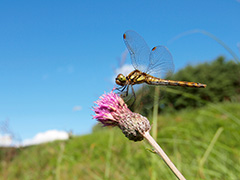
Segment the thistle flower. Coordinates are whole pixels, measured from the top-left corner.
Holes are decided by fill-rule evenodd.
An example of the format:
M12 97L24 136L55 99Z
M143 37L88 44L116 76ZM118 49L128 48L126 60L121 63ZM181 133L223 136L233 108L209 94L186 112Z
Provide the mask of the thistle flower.
M99 100L95 102L95 106L92 108L96 115L92 117L100 122L105 126L118 126L129 140L137 141L141 141L145 138L154 148L156 153L160 156L172 171L178 179L182 180L186 180L184 177L171 161L161 148L152 137L149 133L149 131L151 128L150 124L147 118L137 113L132 112L127 106L122 98L117 94L112 92L102 95Z
M117 94L112 91L108 94L105 94L101 96L99 100L95 102L95 107L94 105L93 109L96 115L92 117L96 119L100 122L105 126L118 126L129 140L138 141L140 141L144 139L143 134L151 129L150 123L149 123L148 119L137 113L132 112L127 106L122 98Z

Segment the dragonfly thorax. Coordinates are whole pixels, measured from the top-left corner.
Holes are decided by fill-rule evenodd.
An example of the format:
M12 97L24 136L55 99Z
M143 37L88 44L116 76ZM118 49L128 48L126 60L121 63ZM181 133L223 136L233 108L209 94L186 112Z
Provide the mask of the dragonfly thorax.
M125 86L126 84L126 80L127 82L126 76L125 76L122 74L118 74L117 78L115 80L116 84L120 85L121 86Z

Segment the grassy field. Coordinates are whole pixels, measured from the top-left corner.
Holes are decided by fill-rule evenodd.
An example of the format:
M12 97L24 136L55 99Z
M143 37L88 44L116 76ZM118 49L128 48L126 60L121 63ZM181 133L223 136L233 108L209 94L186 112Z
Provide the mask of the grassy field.
M34 179L54 179L58 180L75 179L81 179L85 180L94 179L142 180L149 179L176 179L172 173L164 163L161 158L149 151L151 148L146 141L138 142L129 141L117 128L104 128L89 135L73 137L67 141L60 141L17 149L5 148L0 148L0 179L22 179L27 180ZM187 179L203 179L236 180L240 179L240 103L222 103L224 104L211 105L195 110L186 110L173 114L166 114L158 117L158 136L157 141L166 153L177 167Z

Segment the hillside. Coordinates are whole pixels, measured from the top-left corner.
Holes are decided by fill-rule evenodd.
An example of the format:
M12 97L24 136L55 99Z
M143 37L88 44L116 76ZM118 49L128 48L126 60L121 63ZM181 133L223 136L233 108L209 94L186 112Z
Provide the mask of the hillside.
M31 179L59 179L63 180L68 179L81 179L85 180L94 179L120 179L139 180L150 179L153 173L157 176L157 179L175 179L175 177L158 156L147 150L151 147L144 141L136 143L125 138L119 129L116 128L112 129L105 128L88 135L74 137L67 141L58 141L51 143L17 149L12 149L0 148L0 179L22 179L26 180ZM211 105L194 110L184 110L174 114L167 114L159 117L158 137L157 141L175 164L187 179L240 179L240 133L239 129L240 125L240 103L221 103L223 104ZM214 136L216 143L211 143ZM156 160L154 167L152 159Z

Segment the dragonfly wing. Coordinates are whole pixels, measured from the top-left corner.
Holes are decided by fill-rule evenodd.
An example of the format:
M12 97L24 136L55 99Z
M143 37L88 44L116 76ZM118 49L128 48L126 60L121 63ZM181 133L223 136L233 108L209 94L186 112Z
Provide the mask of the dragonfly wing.
M134 31L130 30L128 30L123 34L123 38L129 52L131 57L133 67L141 71L145 72L148 67L149 63L150 48L149 48L147 44L144 40L139 34Z
M171 75L174 71L174 65L172 56L168 49L164 46L157 46L152 49L150 54L149 65L147 70L147 74L148 73L154 76L162 79L166 77Z
M133 110L132 108L138 112L140 112L145 106L144 107L143 97L147 95L149 92L149 86L145 84L137 84L133 86L129 86L129 88L124 91L120 93L121 97L122 97L129 107L129 108ZM127 95L126 97L126 92L128 92ZM145 99L146 101L146 98Z
M144 115L148 115L150 109L151 110L155 104L159 106L162 105L162 101L159 101L164 97L166 86L162 87L163 86L151 86L146 84L142 84L140 85L135 85L133 86L135 94L136 99L133 99L135 100L131 99L129 101L125 101L128 105L132 105L129 107L135 108L131 110L133 110L136 112L140 112L144 114ZM131 96L132 98L135 96ZM134 102L133 104L131 103Z

